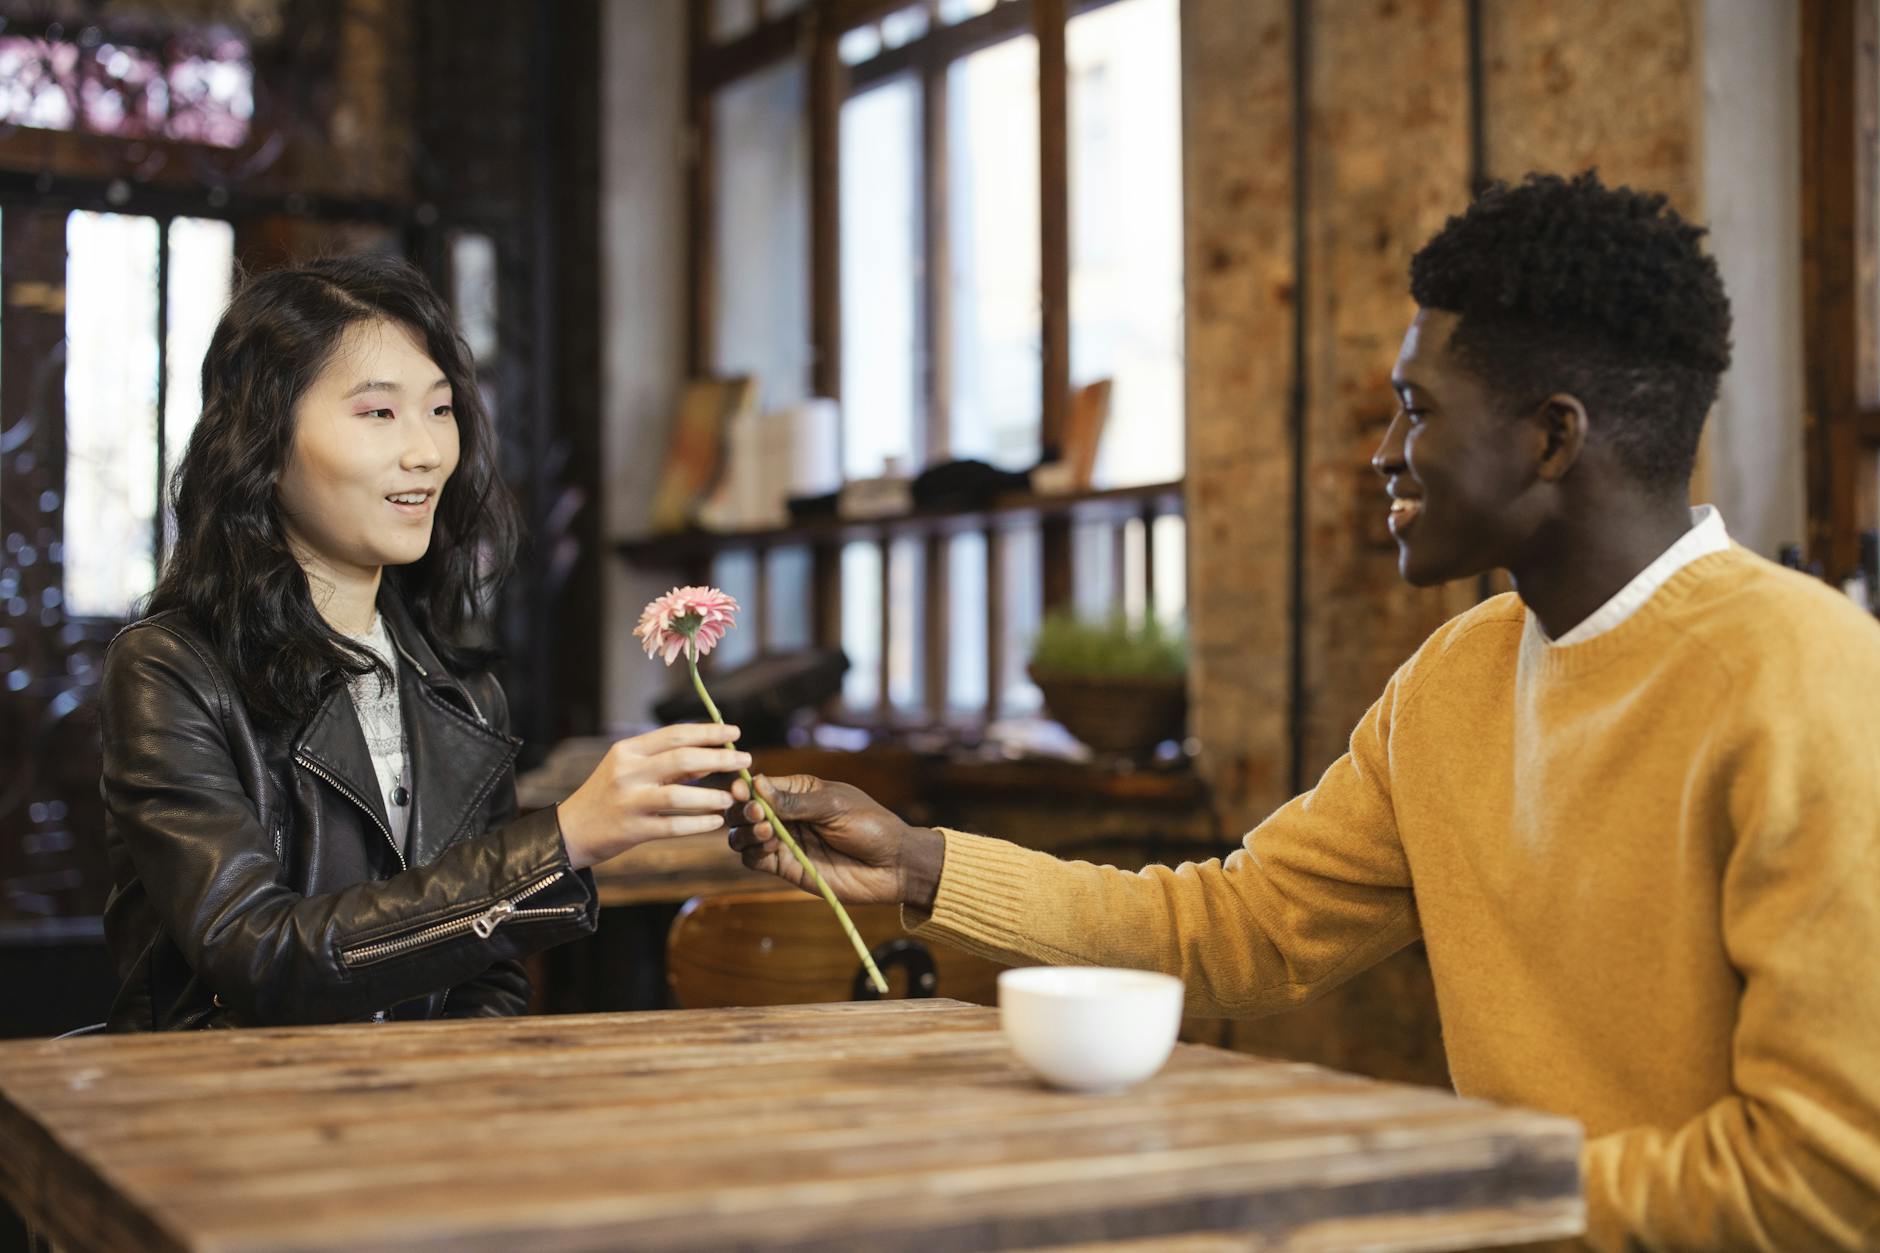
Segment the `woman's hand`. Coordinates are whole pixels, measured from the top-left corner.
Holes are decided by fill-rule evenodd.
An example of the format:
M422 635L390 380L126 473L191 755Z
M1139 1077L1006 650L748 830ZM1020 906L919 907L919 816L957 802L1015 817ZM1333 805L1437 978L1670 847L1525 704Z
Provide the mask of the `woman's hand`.
M862 791L850 785L801 775L757 778L759 789L838 898L848 904L903 903L931 911L944 855L944 840L937 831L909 826ZM748 867L768 872L795 886L815 890L800 862L777 838L761 807L753 801L743 780L732 783L733 796L746 803L740 821L730 830L729 841Z
M611 858L646 841L716 831L724 825L724 812L733 803L730 794L722 790L685 785L685 781L716 773L731 773L749 766L750 756L724 747L741 734L736 727L707 724L684 724L666 727L614 743L589 778L557 808L561 830L571 863L577 870Z

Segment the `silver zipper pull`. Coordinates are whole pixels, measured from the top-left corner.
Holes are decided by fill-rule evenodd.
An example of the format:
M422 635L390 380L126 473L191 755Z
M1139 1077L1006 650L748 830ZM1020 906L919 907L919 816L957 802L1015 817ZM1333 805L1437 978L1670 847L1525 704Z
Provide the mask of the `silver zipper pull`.
M511 900L500 900L473 921L472 927L479 938L488 939L500 923L516 912L517 906Z

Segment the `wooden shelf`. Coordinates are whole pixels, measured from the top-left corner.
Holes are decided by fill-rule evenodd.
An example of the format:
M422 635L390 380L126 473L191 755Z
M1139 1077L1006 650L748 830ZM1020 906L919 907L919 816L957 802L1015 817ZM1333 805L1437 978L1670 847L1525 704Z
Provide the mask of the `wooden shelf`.
M988 506L971 509L921 511L889 518L868 520L827 519L775 528L730 532L688 531L616 542L616 552L633 565L663 566L707 556L726 550L835 545L852 541L917 536L937 536L1018 526L1046 518L1066 518L1079 522L1123 522L1133 518L1180 514L1183 509L1183 483L1175 482L1062 495L1014 494L1000 497Z
M945 794L968 794L986 797L1074 797L1093 804L1113 803L1191 808L1207 805L1207 791L1199 775L1185 763L1173 766L1148 766L1135 770L1121 770L1102 764L1087 764L1042 758L1008 761L942 759L928 766L930 784Z

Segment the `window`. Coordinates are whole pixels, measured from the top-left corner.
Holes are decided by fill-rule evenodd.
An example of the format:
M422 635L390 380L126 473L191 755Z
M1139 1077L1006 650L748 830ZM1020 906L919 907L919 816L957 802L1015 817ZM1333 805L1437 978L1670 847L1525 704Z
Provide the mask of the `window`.
M838 0L712 0L704 40L693 52L706 165L698 182L696 360L717 374L754 373L765 410L797 403L818 386L840 392L842 474L850 481L962 457L1027 471L1044 456L1046 423L1063 421L1075 387L1107 381L1110 406L1094 486L1119 490L933 525L917 520L730 537L714 543L723 575L765 589L765 646L781 647L780 620L813 627L801 640L843 647L850 660L842 701L857 718L886 722L980 719L1036 711L1040 697L1025 674L1032 638L1047 608L1178 618L1185 598L1185 542L1174 483L1183 473L1182 267L1178 0L1079 0L1060 31L1037 27L1039 10L1010 0L928 0L856 11ZM1064 154L1064 177L1046 176L1047 151ZM1041 63L1041 49L1063 47L1063 69ZM1049 117L1063 118L1063 134L1043 133Z
M213 219L174 218L168 226L166 380L163 425L163 464L166 477L179 463L201 413L201 365L215 326L230 299L233 275L234 231L229 223ZM167 497L167 483L159 484L159 497ZM169 529L166 522L164 542L168 543Z
M63 551L65 612L74 617L127 618L153 585L160 540L156 512L164 471L175 464L200 412L199 369L211 332L227 301L232 270L232 231L225 222L178 218L165 225L152 217L74 211L66 220L66 450ZM26 566L40 556L25 542L11 557ZM168 280L160 317L159 272L167 266Z
M884 596L880 548L872 542L855 542L844 546L841 558L842 606L841 643L850 665L844 679L843 700L852 710L873 710L881 700L880 668L883 645L879 610Z
M713 108L715 212L713 234L715 280L710 307L714 312L712 367L721 376L751 374L758 380L760 407L772 411L807 397L809 360L808 213L808 158L804 121L805 74L794 62L786 62L735 83L717 95Z
M239 147L247 138L253 113L253 74L248 47L238 39L212 34L173 34L150 48L100 37L89 27L76 39L67 39L55 23L42 35L0 34L0 123L44 129L79 130L128 139L167 139L228 148Z
M955 63L949 73L948 191L950 204L954 370L950 448L955 456L976 458L1011 469L1030 468L1040 455L1040 255L1038 54L1036 40L1028 35L1010 39Z
M158 222L148 217L76 212L67 221L66 387L65 600L72 616L127 617L134 599L153 586L155 548L154 519L158 477ZM14 559L30 566L35 557L29 544Z
M1120 0L1072 18L1067 26L1070 204L1071 215L1070 280L1071 374L1073 385L1111 379L1111 408L1096 472L1098 485L1117 486L1178 480L1184 471L1182 329L1183 319L1178 0Z
M1803 268L1803 295L1806 397L1805 443L1809 557L1837 584L1863 570L1863 536L1880 533L1880 318L1880 235L1873 216L1880 205L1880 133L1873 124L1880 83L1872 51L1880 14L1874 1L1804 0L1800 7L1803 130L1811 139L1801 147L1803 254L1823 261Z
M844 413L843 472L850 479L878 476L891 461L913 466L918 422L923 410L923 360L920 317L923 290L919 155L920 97L918 80L902 76L849 99L841 111L841 164L842 388Z

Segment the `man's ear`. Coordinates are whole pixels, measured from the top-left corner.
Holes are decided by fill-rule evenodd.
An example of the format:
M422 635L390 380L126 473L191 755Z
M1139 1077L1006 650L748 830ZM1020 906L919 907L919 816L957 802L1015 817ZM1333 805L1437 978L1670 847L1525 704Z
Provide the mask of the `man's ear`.
M1582 456L1589 434L1589 418L1584 405L1577 397L1566 393L1557 393L1544 400L1535 415L1542 439L1542 455L1536 467L1537 476L1546 482L1560 482Z

